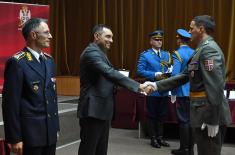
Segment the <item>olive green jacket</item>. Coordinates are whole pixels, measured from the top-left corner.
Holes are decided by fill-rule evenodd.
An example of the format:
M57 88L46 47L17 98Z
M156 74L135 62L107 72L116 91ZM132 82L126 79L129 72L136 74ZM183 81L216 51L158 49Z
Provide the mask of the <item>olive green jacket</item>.
M158 91L161 92L171 90L189 81L190 83L190 122L192 127L200 127L204 123L215 125L227 125L231 123L231 116L229 107L228 102L224 95L225 77L225 63L224 56L221 49L213 39L210 35L206 40L199 44L194 54L188 63L187 69L185 69L182 73L170 78L155 82L157 83ZM196 97L192 94L200 94Z

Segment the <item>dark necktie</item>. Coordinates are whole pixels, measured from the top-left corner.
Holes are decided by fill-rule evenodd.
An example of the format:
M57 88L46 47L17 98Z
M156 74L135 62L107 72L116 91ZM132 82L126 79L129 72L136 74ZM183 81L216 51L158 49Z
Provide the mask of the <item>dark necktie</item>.
M41 67L44 75L45 73L45 60L44 56L40 55L39 59L40 61Z
M157 54L160 58L160 50L159 51L158 49Z

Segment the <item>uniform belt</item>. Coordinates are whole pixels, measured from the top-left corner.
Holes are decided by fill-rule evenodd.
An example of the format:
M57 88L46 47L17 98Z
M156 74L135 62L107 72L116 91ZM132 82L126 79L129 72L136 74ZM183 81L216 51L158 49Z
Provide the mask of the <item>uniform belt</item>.
M199 92L190 92L190 97L195 97L193 98L202 97L206 97L206 92L205 91L201 91Z

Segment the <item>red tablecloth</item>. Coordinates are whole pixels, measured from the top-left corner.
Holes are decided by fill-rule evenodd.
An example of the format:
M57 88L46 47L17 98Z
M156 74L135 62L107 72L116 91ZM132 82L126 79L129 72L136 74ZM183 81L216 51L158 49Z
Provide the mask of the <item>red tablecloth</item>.
M0 139L0 155L10 155L8 148L6 145L4 140L2 139Z
M229 104L231 113L232 120L232 124L235 124L235 100L229 100Z
M137 106L136 102L136 98L135 93L123 88L119 88L116 95L115 96L115 102L116 106L115 107L114 118L112 122L112 127L121 128L129 128L127 129L137 128L137 123L136 118L137 114L136 106Z
M112 122L112 127L121 128L137 128L137 122L142 121L146 121L147 115L148 115L147 111L146 102L146 96L140 94L134 93L124 88L119 88L115 97L115 101L116 107L114 116L114 120ZM173 123L177 123L177 120L175 108L175 104L171 104L169 98L168 106L169 104L168 115L166 121L166 122ZM235 100L229 100L229 104L232 118L232 123L235 124ZM229 91L235 88L234 84L227 84L226 87Z
M134 93L124 88L119 88L115 97L115 109L114 118L112 122L112 127L121 128L137 128L137 122L142 121L146 121L147 115L148 115L147 111L146 100L146 96L140 94ZM168 103L168 105L169 109L167 119L166 117L166 122L177 123L176 113L175 111L174 104Z

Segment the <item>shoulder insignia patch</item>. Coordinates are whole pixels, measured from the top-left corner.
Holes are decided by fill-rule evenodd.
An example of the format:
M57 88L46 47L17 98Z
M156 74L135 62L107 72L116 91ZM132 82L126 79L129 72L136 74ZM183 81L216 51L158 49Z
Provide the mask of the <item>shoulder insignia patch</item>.
M179 51L174 51L173 53L175 54L180 62L181 63L182 63L182 59L179 53L177 52Z
M19 52L13 55L14 58L18 60L19 60L26 56L26 52L22 51Z
M213 59L206 59L208 60L204 60L204 66L205 70L210 71L212 71L214 67L214 64Z

